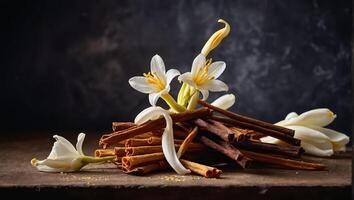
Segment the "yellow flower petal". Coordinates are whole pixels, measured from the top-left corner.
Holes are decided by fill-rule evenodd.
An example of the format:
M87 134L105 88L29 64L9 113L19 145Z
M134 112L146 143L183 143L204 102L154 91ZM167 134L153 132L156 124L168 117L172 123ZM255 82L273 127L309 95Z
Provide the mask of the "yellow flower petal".
M220 43L229 33L231 29L229 24L225 21L221 19L218 20L219 23L223 23L225 26L225 27L219 30L212 35L206 43L202 49L201 52L205 57L209 54L210 51L217 47Z

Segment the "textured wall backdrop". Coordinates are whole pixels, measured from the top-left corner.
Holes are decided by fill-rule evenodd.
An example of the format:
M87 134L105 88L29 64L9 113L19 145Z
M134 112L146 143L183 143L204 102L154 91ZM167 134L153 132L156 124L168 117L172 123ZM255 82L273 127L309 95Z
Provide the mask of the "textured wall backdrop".
M225 0L215 1L168 1L164 0L140 1L123 1L109 0L101 1L41 1L1 2L5 30L2 34L3 57L1 69L2 107L1 115L5 115L3 129L33 129L64 130L109 129L111 120L132 120L139 111L148 106L147 96L132 89L127 82L130 77L148 71L151 57L155 54L159 54L163 57L168 68L178 68L181 72L189 70L193 59L198 53L209 36L222 25L216 23L217 19L223 18L231 24L232 30L229 36L211 55L214 60L224 60L227 64L226 72L220 78L230 84L230 91L237 96L237 103L231 110L272 122L280 120L290 111L302 112L313 108L327 107L338 113L338 118L332 126L350 135L352 110L351 65L351 40L352 4L350 0L344 1L273 0L263 1L250 0L238 1ZM221 93L210 96L211 100Z

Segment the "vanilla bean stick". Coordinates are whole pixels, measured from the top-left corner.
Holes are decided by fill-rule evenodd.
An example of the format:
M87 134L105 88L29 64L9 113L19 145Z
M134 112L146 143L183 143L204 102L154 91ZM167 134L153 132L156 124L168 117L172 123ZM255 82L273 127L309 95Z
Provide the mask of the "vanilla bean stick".
M177 155L179 159L187 150L195 137L198 133L199 132L198 127L194 127L194 128L189 134L183 142L178 150Z
M229 123L234 125L240 127L257 131L263 134L268 135L279 139L289 144L297 146L300 146L301 140L294 138L291 136L278 131L266 128L258 125L236 120L230 118L226 118L217 116L211 116L210 118L217 121Z
M96 150L95 151L95 157L101 157L114 156L115 154L114 149L98 149Z
M308 162L295 160L283 158L278 157L264 154L257 153L249 151L242 150L243 153L247 156L256 161L263 162L261 163L266 163L276 165L287 168L292 169L311 170L325 170L326 168L325 166L321 164Z
M145 165L137 167L132 169L124 167L122 168L124 173L138 175L144 175L152 172L161 170L169 168L168 167L168 165L166 161L157 161L159 162L152 163Z
M248 168L251 162L251 159L250 159L245 156L237 149L229 145L223 144L225 145L220 145L205 136L201 136L200 139L201 142L205 145L225 155L233 160L234 160L243 168Z
M125 143L125 147L131 147L144 146L148 146L161 145L161 138L157 137L149 137L151 138L139 139L131 138L133 139L127 139ZM174 143L177 144L182 144L183 140L178 139L174 139Z
M122 163L123 167L127 169L131 169L135 167L136 166L140 166L145 164L146 163L150 163L156 161L161 161L165 159L164 155L161 151L161 153L155 153L139 155L131 156L126 156L122 158Z
M162 147L161 145L157 146L147 146L129 147L125 148L126 157L127 156L139 155L146 154L163 152ZM204 145L197 143L191 143L190 145L189 143L189 148L185 151L192 152L205 150L206 147ZM181 145L175 145L175 146L179 150Z
M235 120L249 123L250 124L254 124L263 127L281 132L290 136L294 136L294 130L288 129L284 127L279 126L269 123L259 120L245 116L231 112L227 110L222 109L212 105L204 101L199 100L198 103L213 110L222 114L230 118Z
M205 130L218 136L225 141L230 141L230 142L234 140L234 133L228 128L219 122L212 120L208 120L206 121L202 119L197 119L193 121L195 122L194 123L203 130Z
M109 146L110 145L115 144L123 140L142 134L146 132L152 131L166 127L165 126L165 120L164 118L160 118L158 119L149 121L140 125L136 126L110 134L110 136L103 138L101 138L99 144L104 146L105 147ZM187 121L189 120L207 116L211 114L211 110L207 108L200 108L202 109L175 114L171 114L171 117L174 123L177 122Z
M237 148L252 151L263 153L269 153L283 155L293 157L300 157L304 152L303 148L299 146L283 146L259 142L249 141L246 141L242 142L234 142L233 145Z
M135 126L137 125L131 122L112 122L112 130L115 131L113 132L118 131L130 128L134 126Z
M189 169L193 172L197 174L201 175L207 178L215 178L219 177L222 173L222 171L214 167L212 167L204 165L190 161L182 159L181 158L181 163L188 169Z

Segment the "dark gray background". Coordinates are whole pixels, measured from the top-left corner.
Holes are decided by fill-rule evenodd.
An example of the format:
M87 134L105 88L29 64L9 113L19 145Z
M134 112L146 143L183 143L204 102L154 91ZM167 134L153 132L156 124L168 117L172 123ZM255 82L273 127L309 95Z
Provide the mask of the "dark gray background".
M300 113L313 108L328 107L339 115L332 128L351 134L352 100L351 45L352 1L267 0L261 1L246 0L242 1L168 1L164 0L150 1L119 1L113 0L91 1L2 1L2 50L1 81L2 129L21 130L72 130L109 129L111 120L132 120L139 111L148 106L148 97L132 89L127 82L130 77L149 71L150 58L157 53L162 56L168 68L177 68L183 72L190 70L192 61L212 33L222 26L215 22L220 18L227 20L232 28L230 35L210 56L215 60L224 60L227 64L227 68L221 79L228 83L232 92L237 96L237 103L231 110L268 121L273 122L283 119L288 112L295 111ZM210 96L211 101L221 93Z

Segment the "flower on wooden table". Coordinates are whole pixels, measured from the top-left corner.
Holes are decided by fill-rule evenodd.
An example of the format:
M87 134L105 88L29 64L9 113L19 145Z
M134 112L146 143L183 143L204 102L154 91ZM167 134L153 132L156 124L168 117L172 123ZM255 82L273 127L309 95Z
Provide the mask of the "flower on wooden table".
M82 150L83 140L84 142L85 134L83 133L79 133L77 141L76 148L65 138L58 135L54 135L53 138L57 140L55 141L51 151L47 159L42 160L38 160L35 158L31 160L31 164L36 167L39 171L48 172L70 172L79 171L81 168L90 163L95 163L102 162L115 159L112 157L98 158L89 156L85 156Z
M294 137L301 140L301 145L304 149L306 153L311 154L317 156L324 156L324 157L333 155L337 151L345 151L345 146L349 141L349 137L344 134L334 130L324 127L330 124L337 117L333 112L326 108L321 108L308 111L299 115L294 112L288 114L285 119L275 124L281 126L295 130L295 134ZM261 138L261 142L274 143L281 143L281 141L272 137L268 136L268 137Z

